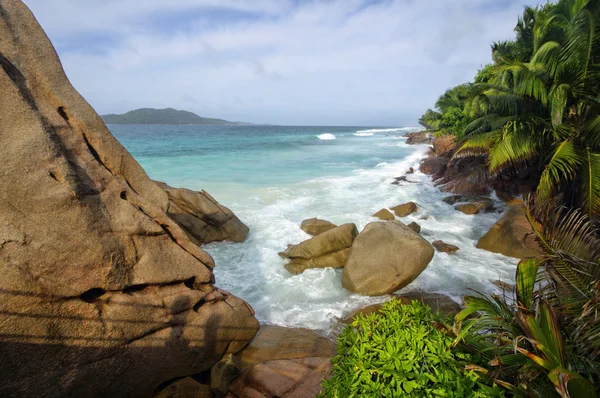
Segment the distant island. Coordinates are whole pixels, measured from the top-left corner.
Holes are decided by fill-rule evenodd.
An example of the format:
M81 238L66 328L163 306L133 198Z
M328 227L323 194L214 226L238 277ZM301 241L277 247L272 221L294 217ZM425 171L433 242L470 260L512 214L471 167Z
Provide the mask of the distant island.
M109 114L100 116L106 124L135 124L158 125L247 125L250 123L232 122L220 119L202 117L192 112L170 108L163 109L141 108L122 114Z

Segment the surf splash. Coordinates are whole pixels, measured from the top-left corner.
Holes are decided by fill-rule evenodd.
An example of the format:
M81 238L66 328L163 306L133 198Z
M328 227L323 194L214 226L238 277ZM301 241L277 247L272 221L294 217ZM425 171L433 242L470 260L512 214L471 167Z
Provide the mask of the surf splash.
M336 138L337 137L333 134L329 133L322 133L324 134L317 135L317 138L321 140L335 140Z

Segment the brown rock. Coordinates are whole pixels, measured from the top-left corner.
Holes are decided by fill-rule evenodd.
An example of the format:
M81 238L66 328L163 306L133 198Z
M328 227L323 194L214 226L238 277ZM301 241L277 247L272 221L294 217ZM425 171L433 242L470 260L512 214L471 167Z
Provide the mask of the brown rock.
M422 132L418 132L410 133L406 136L408 137L406 141L407 144L426 144L431 143L432 139L432 137L431 133L424 131L420 131Z
M290 246L283 252L279 253L280 256L292 260L286 266L289 272L296 274L300 273L309 268L323 268L328 267L339 268L344 266L349 253L349 249L358 233L355 224L349 223L329 230L299 244L298 245Z
M454 139L456 138L452 135L445 135L447 136L438 137L434 138L432 143L434 152L437 155L443 155L454 150L456 146Z
M395 218L395 216L387 209L382 209L372 215L372 217L376 217L382 220L386 220L387 221L396 219Z
M535 240L532 227L526 217L524 202L520 200L509 201L509 206L502 216L478 242L476 247L493 252L503 254L510 257L521 258L539 256L542 252L540 246Z
M203 190L198 192L183 188L174 188L162 182L155 182L168 194L169 202L167 213L187 234L192 241L198 244L227 240L235 242L241 242L245 240L249 230L230 209L219 204L213 197Z
M396 216L400 217L404 217L409 215L417 211L418 208L415 202L409 202L407 203L396 206L390 209L395 213Z
M227 397L246 397L250 398L257 397L304 398L309 397L314 397L322 391L321 384L323 380L329 373L332 366L329 358L325 357L313 357L315 358L288 359L269 361L255 365L243 372L241 376L232 383Z
M445 157L437 156L434 155L423 160L420 165L419 168L422 173L429 175L435 175L441 172L447 165L450 159Z
M467 215L471 215L478 214L482 208L483 206L479 203L462 203L464 204L459 204L454 206L454 209L463 213Z
M414 231L414 232L419 233L420 233L421 229L421 226L415 222L412 222L406 226L408 227Z
M145 173L139 165L110 133L100 118L67 80L54 49L32 14L21 1L1 0L0 5L0 116L0 155L2 159L0 193L0 348L0 396L88 397L111 396L150 396L163 382L208 370L226 353L239 351L254 335L258 327L251 308L243 301L213 287L212 258L191 241L186 234L167 214L170 199Z
M414 174L415 171L413 167L410 167L408 171L406 172L407 176L409 174Z
M266 396L295 397L314 397L320 389L320 385L330 368L330 357L335 354L335 343L310 330L263 325L253 341L243 350L236 354L245 370L240 377L231 384L228 397L262 397Z
M242 370L246 369L256 364L272 360L289 359L295 359L311 357L329 357L335 355L335 343L328 339L319 335L313 330L298 328L290 328L268 325L261 325L260 329L250 344L234 356L238 358Z
M202 384L190 377L185 377L187 378L180 379L170 384L155 395L155 398L210 398L214 397L210 385Z
M450 254L454 253L460 249L456 246L446 243L440 240L432 242L432 246L439 252L449 253Z
M302 221L301 225L301 229L310 235L315 236L337 227L336 225L326 220L318 219L316 218L306 219L306 220Z
M238 357L234 357L231 353L224 357L224 358L211 368L210 375L211 390L219 397L225 395L228 391L231 381L240 375L241 371L241 365Z
M419 235L403 224L398 222L373 222L368 224L355 240L347 262L344 268L342 281L345 288L353 292L368 295L381 295L391 293L411 283L427 266L433 257L434 251L431 245Z

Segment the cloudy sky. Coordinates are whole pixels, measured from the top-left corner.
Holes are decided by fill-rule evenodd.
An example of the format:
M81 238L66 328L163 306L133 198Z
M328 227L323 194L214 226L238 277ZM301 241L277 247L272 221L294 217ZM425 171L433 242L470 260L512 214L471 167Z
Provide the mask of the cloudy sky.
M316 125L411 126L445 89L471 79L477 70L491 59L489 47L492 41L512 38L514 25L525 4L531 5L535 0L249 0L24 0L37 17L56 47L71 82L100 113L120 113L142 107L187 109L203 116L259 123Z

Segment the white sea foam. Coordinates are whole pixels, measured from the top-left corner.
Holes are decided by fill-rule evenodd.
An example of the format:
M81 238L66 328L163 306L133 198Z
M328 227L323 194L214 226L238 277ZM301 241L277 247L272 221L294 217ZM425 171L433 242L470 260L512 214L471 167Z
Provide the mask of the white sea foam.
M476 242L500 216L496 213L467 216L440 200L447 195L436 188L429 177L417 171L408 178L416 183L403 183L399 186L390 184L394 178L405 173L411 167L418 169L418 163L427 150L427 145L416 145L410 154L396 162L381 163L372 169L357 169L342 176L313 178L283 187L258 188L227 203L251 229L247 239L244 243L212 243L204 247L216 260L215 274L217 285L248 301L256 311L256 315L261 322L293 327L304 327L329 331L338 319L362 307L388 299L388 297L366 297L350 293L341 286L341 269L310 269L299 275L292 275L284 269L284 260L276 254L285 249L288 243L298 243L311 237L299 228L301 220L312 217L324 218L338 224L354 222L361 231L368 222L378 221L370 216L380 209L411 201L418 203L419 211L401 220L406 223L414 221L421 225L423 237L429 241L440 240L458 246L461 250L452 255L437 252L426 270L410 285L398 293L406 293L417 290L446 294L457 300L472 289L487 292L495 291L495 287L488 281L497 279L513 283L516 260L475 248Z
M372 136L375 134L372 132L357 132L353 134L356 136L364 137L367 136Z
M422 128L418 127L404 127L400 128L395 128L377 129L359 130L355 132L357 133L370 133L391 132L412 131L422 130Z
M316 136L318 137L316 138L323 140L335 140L336 138L337 137L333 134L329 133L324 133Z

